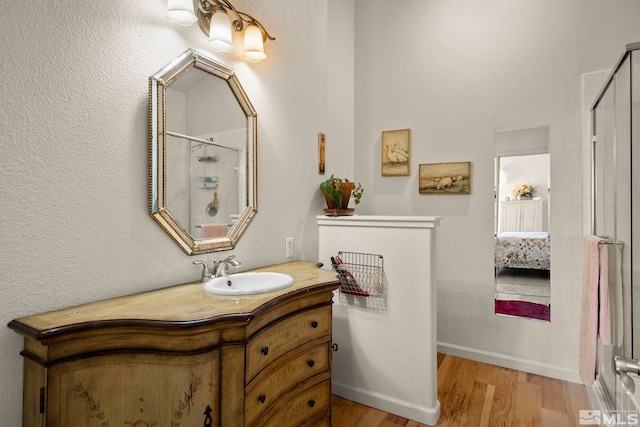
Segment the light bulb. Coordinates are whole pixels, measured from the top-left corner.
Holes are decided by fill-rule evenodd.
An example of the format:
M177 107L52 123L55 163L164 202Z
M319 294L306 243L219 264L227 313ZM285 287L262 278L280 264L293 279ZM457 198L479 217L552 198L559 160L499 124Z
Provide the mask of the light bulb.
M180 25L187 26L193 24L197 19L194 12L193 0L167 0L167 11L166 16L167 20L174 22Z
M249 61L254 62L258 62L266 58L266 54L264 53L263 38L260 29L255 25L248 25L245 30L244 39L244 52L243 57Z
M209 41L212 49L216 51L227 52L233 51L231 22L227 14L221 6L210 18Z

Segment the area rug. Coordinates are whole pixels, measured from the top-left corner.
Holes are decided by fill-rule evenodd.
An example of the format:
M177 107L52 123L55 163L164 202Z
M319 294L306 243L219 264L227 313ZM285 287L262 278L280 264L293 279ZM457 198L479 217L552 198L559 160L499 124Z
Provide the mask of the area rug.
M550 321L550 305L540 304L527 301L499 300L495 300L495 313L513 316L536 319Z

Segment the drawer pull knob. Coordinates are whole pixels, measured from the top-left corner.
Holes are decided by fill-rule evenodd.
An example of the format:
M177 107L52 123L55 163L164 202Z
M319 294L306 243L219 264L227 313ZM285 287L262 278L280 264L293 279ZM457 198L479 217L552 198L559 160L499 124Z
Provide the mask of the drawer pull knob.
M315 405L315 401L313 400L309 400L308 403L308 404L312 409Z
M266 347L262 347L260 351L262 354L266 356L268 354L269 350L268 346L264 346Z
M338 345L337 343L333 343L332 346L332 350L335 351L333 352L338 351Z
M315 363L313 360L309 360L307 363L309 367L313 367Z
M318 322L316 321L312 321L311 324L312 328L317 328L318 326Z
M258 397L258 401L263 404L264 402L265 404L266 399L266 395L264 394L260 394Z

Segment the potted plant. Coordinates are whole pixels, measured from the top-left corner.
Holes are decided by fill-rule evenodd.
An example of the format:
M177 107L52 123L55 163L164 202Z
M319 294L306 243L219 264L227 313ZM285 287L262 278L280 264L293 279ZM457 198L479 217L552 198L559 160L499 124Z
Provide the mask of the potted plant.
M352 182L347 179L338 178L333 175L320 184L320 188L325 198L327 205L326 213L336 215L348 215L353 213L354 209L348 209L349 201L353 195L355 205L359 204L363 193L363 189L360 183L356 183Z

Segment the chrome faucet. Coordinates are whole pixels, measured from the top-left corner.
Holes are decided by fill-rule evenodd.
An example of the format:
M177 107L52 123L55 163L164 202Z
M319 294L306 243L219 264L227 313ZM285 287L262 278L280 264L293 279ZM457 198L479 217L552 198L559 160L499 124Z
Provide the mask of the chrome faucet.
M220 261L214 261L214 264L210 272L211 276L214 277L227 276L229 267L233 268L237 268L243 265L240 262L236 260L236 255L232 255Z
M210 269L207 262L199 260L194 260L192 263L195 265L202 265L203 267L201 279L201 282L204 283L215 277L226 276L230 267L235 269L243 265L240 262L236 260L236 255L232 255L220 261L215 261L212 267Z
M201 279L201 282L204 283L210 280L212 276L211 271L206 261L194 260L192 263L195 265L202 265L203 267Z

